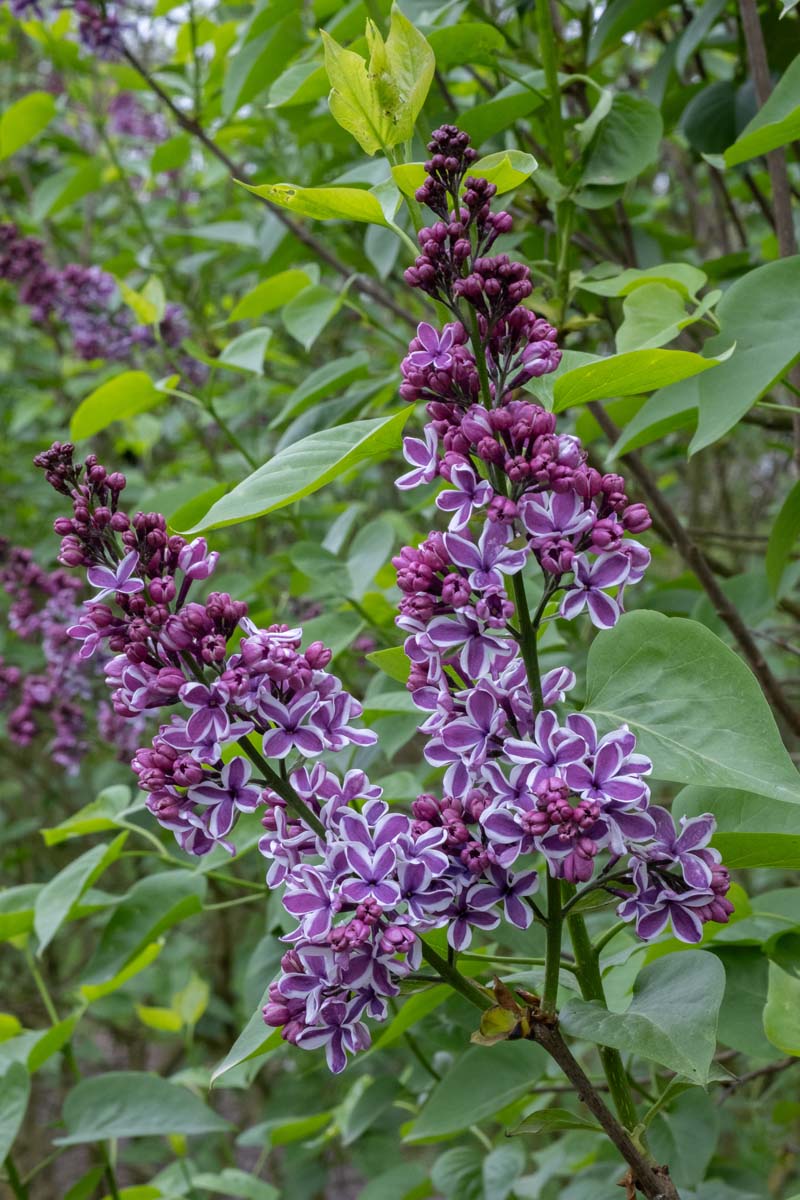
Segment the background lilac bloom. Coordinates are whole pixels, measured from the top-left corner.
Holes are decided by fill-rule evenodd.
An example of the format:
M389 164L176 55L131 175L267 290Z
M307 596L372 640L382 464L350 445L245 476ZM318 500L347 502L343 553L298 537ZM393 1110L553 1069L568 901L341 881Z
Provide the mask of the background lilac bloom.
M133 594L143 590L145 585L142 579L133 576L133 572L137 568L139 561L138 551L131 551L120 562L116 568L99 565L90 567L87 573L88 582L94 587L102 589L92 598L92 602L98 602L117 592L127 595Z
M592 622L597 628L606 629L613 627L619 618L621 610L616 600L606 595L604 589L623 584L630 574L630 561L626 555L621 553L601 554L592 564L584 554L576 557L573 563L574 580L561 601L560 616L571 621L586 608Z

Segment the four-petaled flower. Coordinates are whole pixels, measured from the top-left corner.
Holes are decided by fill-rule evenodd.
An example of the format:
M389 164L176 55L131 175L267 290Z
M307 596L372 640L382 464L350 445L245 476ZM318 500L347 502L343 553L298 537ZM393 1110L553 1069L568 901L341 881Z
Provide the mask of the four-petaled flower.
M402 490L408 490L433 481L439 472L438 437L432 426L427 425L424 431L424 441L416 438L407 437L403 439L403 455L407 462L412 466L412 470L395 480L395 486Z
M114 568L98 564L88 568L87 580L93 587L101 589L88 603L95 603L111 595L118 593L130 595L145 589L145 582L132 574L139 564L139 552L132 549Z
M451 351L454 340L454 327L450 325L446 326L441 333L427 322L422 322L417 327L417 338L422 344L422 349L411 352L408 356L408 363L417 368L423 368L431 366L437 370L447 370L453 361Z
M566 591L560 606L560 616L572 621L586 607L593 625L601 629L613 628L619 618L621 610L617 600L605 594L605 589L623 584L628 580L631 569L631 560L624 552L601 553L592 564L585 555L579 555L573 560L574 582Z

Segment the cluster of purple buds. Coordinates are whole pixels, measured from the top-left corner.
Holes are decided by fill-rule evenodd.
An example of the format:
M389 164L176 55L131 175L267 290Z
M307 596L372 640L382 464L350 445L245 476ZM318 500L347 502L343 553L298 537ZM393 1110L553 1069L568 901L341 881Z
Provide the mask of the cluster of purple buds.
M26 19L33 15L41 20L53 20L57 13L65 9L72 9L77 19L78 38L85 49L102 59L114 61L124 54L123 36L127 25L123 18L124 0L106 0L102 4L93 0L16 0L10 0L11 11L17 18Z
M111 100L108 110L111 131L116 134L133 138L140 142L151 143L162 143L168 137L168 130L165 122L160 113L150 111L144 108L133 92L118 92Z
M119 361L131 359L137 351L154 348L157 343L153 328L135 324L132 312L122 303L115 279L98 267L71 263L58 270L48 263L42 243L38 239L20 234L14 224L0 224L0 277L18 286L20 300L29 307L33 321L49 329L57 329L60 323L70 331L73 352L83 360L105 359ZM171 350L178 349L189 334L189 326L181 305L169 304L158 329L159 340ZM206 372L205 366L183 355L179 364L183 373L193 382L202 382Z
M12 636L41 648L44 658L34 671L0 660L0 709L7 709L6 732L11 742L24 748L39 737L47 736L45 751L54 763L74 775L88 748L89 714L96 718L104 742L115 746L119 757L129 756L142 734L143 722L137 722L132 728L101 702L98 706L97 685L102 676L102 663L81 661L76 643L66 635L66 630L80 615L81 582L62 569L49 572L38 565L28 549L10 546L5 540L0 540L0 585L11 599L6 620Z
M404 453L411 469L396 482L403 491L444 479L435 503L450 519L447 533L431 532L419 547L406 547L393 559L402 596L397 624L406 632L410 692L422 714L426 760L444 771L442 800L422 796L414 806L418 830L444 828L451 867L468 873L447 936L457 950L469 944L472 924L488 928L484 902L489 886L505 897L506 917L522 925L526 906L508 902L520 858L523 878L536 880L531 864L542 858L550 874L576 884L603 886L623 900L619 912L645 937L656 936L670 920L677 937L696 942L705 920L728 920L728 874L708 844L715 823L708 815L688 823L678 834L666 809L652 808L645 778L652 764L635 750L635 737L625 726L600 737L590 719L574 713L561 724L552 708L575 682L566 667L548 673L536 695L518 643L520 621L508 593L513 579L534 562L540 567L540 600L534 628L553 616L573 621L583 610L600 630L614 626L623 611L624 589L641 579L651 558L646 547L628 535L642 533L652 524L646 506L629 502L622 477L590 468L577 437L557 433L555 415L514 393L523 383L556 369L561 358L554 329L522 304L531 292L528 268L503 256L487 257L485 239L494 228L488 206L494 189L466 176L472 160L467 137L448 125L433 135L428 179L416 195L440 220L419 235L423 253L405 279L445 303L456 319L441 330L422 323L402 365L404 399L426 402L429 419L422 438L405 438Z
M113 655L104 664L115 713L130 720L167 706L179 707L149 745L136 753L132 766L148 796L147 806L187 852L203 854L226 841L240 812L251 812L261 802L266 780L250 783L251 765L244 757L228 761L227 749L242 750L268 769L267 760L283 761L291 754L306 758L375 742L375 734L352 725L363 709L327 669L332 652L317 642L300 651L301 631L280 625L261 630L246 619L247 605L217 591L199 601L191 588L212 576L218 557L200 537L191 542L170 533L161 513L126 513L118 503L127 481L119 472L109 472L90 454L82 465L74 462L74 446L56 443L34 460L55 490L72 501L72 516L57 518L55 528L62 538L59 561L69 566L84 566L95 594L66 633L80 644L79 656L89 659L99 647ZM239 628L243 633L238 650L230 654L228 643Z

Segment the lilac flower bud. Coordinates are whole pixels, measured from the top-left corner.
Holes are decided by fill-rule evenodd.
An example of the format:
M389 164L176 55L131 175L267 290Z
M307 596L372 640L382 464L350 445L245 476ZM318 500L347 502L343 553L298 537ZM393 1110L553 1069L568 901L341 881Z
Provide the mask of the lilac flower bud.
M652 524L652 519L647 508L644 504L638 503L626 507L623 511L622 516L623 524L626 530L634 534L639 534L647 530Z

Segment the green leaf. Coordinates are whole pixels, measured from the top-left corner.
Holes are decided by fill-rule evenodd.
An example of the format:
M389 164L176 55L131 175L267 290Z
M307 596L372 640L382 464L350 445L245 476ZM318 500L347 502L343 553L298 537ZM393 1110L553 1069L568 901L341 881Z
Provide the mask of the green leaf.
M762 867L793 870L800 869L800 814L795 803L786 803L741 791L700 787L689 787L682 790L673 803L672 810L675 815L695 816L709 811L714 814L717 824L712 843L720 852L726 865L731 868L744 869Z
M528 178L536 169L538 164L533 155L516 150L505 150L483 157L470 167L469 175L485 178L496 186L498 196L516 188Z
M781 378L800 354L795 334L800 318L800 255L778 260L752 270L731 284L717 306L716 313L722 331L706 343L703 353L710 358L735 344L735 352L714 371L664 389L652 397L625 431L616 450L620 454L636 436L638 445L644 444L642 435L665 420L666 415L698 411L698 426L689 450L691 455L712 444L734 427L751 406Z
M707 1083L716 1045L718 1015L725 987L724 969L717 957L704 951L666 955L644 967L635 981L632 1002L625 1013L610 1013L598 1002L572 998L560 1013L560 1025L570 1035L653 1061L701 1085Z
M766 556L766 575L773 595L779 595L784 570L800 533L800 480L794 484L783 503L770 532Z
M588 277L581 280L579 284L580 289L602 296L621 297L628 296L638 288L653 283L662 283L675 289L687 299L695 299L697 294L707 281L707 274L698 268L687 263L665 263L646 269L630 268L600 279Z
M727 168L737 165L794 141L800 134L800 56L797 56L783 74L766 101L736 140L723 154Z
M367 25L367 38L370 50L369 66L361 56L340 46L326 31L322 31L326 69L332 89L329 98L330 111L336 121L355 138L366 153L372 155L379 149L385 150L410 139L433 77L435 66L434 54L426 40L396 7L392 6L389 36L385 43L376 26L370 20Z
M440 1082L436 1084L407 1135L408 1140L417 1141L453 1135L493 1115L528 1092L542 1073L547 1060L541 1048L528 1041L503 1042L493 1047L473 1046L460 1057Z
M272 84L282 72L288 59L303 46L305 37L301 16L301 10L289 13L270 29L244 44L226 65L222 93L222 112L225 117L229 117Z
M238 336L227 344L217 360L218 364L245 373L259 375L263 374L264 356L273 331L269 327L251 329Z
M28 94L9 106L0 117L0 160L7 158L36 138L56 115L56 105L54 97L48 92L36 91Z
M625 183L637 176L657 158L663 131L663 124L660 112L651 102L641 97L623 93L614 96L609 113L600 123L587 153L581 179L581 185L600 185L605 186Z
M690 59L703 43L708 33L720 17L726 6L727 0L705 0L681 35L675 58L675 66L677 73L681 75Z
M135 1009L140 1021L148 1027L161 1032L178 1032L182 1027L183 1023L180 1015L170 1008L161 1006L149 1006L141 1004L136 1004Z
M408 681L410 670L410 662L402 646L375 651L366 655L367 659L392 679L404 684Z
M40 1037L32 1048L27 1059L27 1066L30 1073L34 1073L50 1058L61 1049L71 1038L80 1016L80 1012L76 1012L71 1016L63 1019L52 1026Z
M261 1009L267 1000L267 993L265 992L259 1005L248 1021L245 1027L225 1057L213 1070L210 1081L211 1087L226 1073L236 1066L253 1058L267 1054L282 1044L280 1030L265 1025Z
M567 1129L587 1131L602 1134L603 1130L595 1121L582 1117L567 1110L555 1108L549 1108L537 1111L525 1117L520 1124L510 1131L510 1135L549 1133L554 1131Z
M313 282L306 271L298 268L291 268L265 279L244 295L234 307L228 319L232 322L247 319L256 319L269 312L282 307Z
M35 900L41 888L41 884L25 884L0 891L0 940L7 940L21 933L32 931Z
M554 412L560 412L573 405L609 398L640 394L692 376L716 366L722 359L705 358L693 353L677 350L641 349L608 357L567 372L557 378L554 388Z
M671 1176L679 1189L691 1188L703 1180L716 1147L720 1128L720 1110L710 1095L698 1088L692 1088L680 1095L670 1104L669 1109L658 1114L648 1129L648 1146L657 1162L669 1162Z
M200 911L206 888L206 878L183 869L158 873L139 880L133 887L112 915L102 933L99 945L87 968L84 985L107 983L162 933L175 924Z
M754 676L736 654L704 626L682 618L669 618L657 612L640 611L624 615L617 625L594 640L588 655L586 713L607 728L627 724L636 735L639 751L654 760L654 778L720 788L729 787L800 805L800 777L784 747L768 705Z
M379 1050L395 1042L407 1031L432 1012L448 999L452 993L446 985L435 985L407 998L400 1009L373 1044L373 1050Z
M483 1159L482 1170L484 1193L484 1200L506 1200L511 1195L515 1182L524 1171L526 1158L523 1148L518 1144L507 1144L496 1147Z
M137 291L130 287L122 280L118 279L117 284L122 298L135 315L140 324L147 325L152 325L160 319L158 306L143 293Z
M687 315L684 300L678 291L667 285L659 283L651 283L639 287L626 297L623 306L624 318L616 334L616 346L618 354L635 350L659 347L674 339L683 327L691 323L692 318Z
M20 1128L26 1111L30 1092L30 1081L27 1070L21 1063L13 1062L0 1079L0 1161L5 1160Z
M162 939L154 941L148 945L140 952L120 971L104 983L82 985L79 990L83 999L90 1004L116 991L131 979L144 970L157 958L161 951L164 943Z
M692 149L700 154L721 155L736 136L737 124L737 98L739 90L736 84L729 80L718 80L706 86L694 95L686 106L681 117L681 129Z
M278 1200L279 1196L278 1190L270 1184L237 1168L227 1167L217 1174L204 1172L194 1175L192 1179L192 1187L213 1192L228 1198L237 1198L237 1200Z
M82 1080L68 1094L63 1104L62 1117L67 1131L65 1136L54 1139L56 1145L73 1145L119 1137L162 1136L169 1134L192 1135L225 1132L231 1129L230 1123L213 1111L189 1090L150 1073L130 1071L115 1071Z
M74 837L83 836L118 828L117 819L127 809L131 806L131 793L129 787L122 785L115 785L101 791L96 799L67 818L57 826L43 829L41 832L46 846L52 846Z
M127 838L127 832L123 832L109 845L97 845L75 859L44 886L36 898L34 914L34 930L39 941L38 955L42 953L63 923L68 919L70 912L79 898L119 856Z
M180 1017L183 1025L194 1027L207 1009L210 997L210 988L208 983L195 972L192 972L187 984L172 997L172 1008Z
M495 27L481 22L464 21L431 31L427 36L429 45L434 52L437 65L439 69L455 65L461 66L467 64L488 66L494 69L496 65L496 55L503 52L507 44L501 31Z
M482 1175L483 1153L474 1146L460 1146L447 1151L436 1160L431 1171L431 1181L437 1192L442 1194L448 1200L484 1200L483 1179Z
M322 285L315 284L297 293L282 310L282 321L287 331L308 351L333 315L337 312L342 302L342 298L330 289Z
M516 121L541 107L545 101L545 94L539 90L544 87L544 72L528 72L524 78L531 83L529 87L515 82L508 85L489 100L459 113L459 127L469 133L474 144L479 145L510 126Z
M359 351L353 354L335 359L312 371L290 395L281 411L271 423L270 428L279 427L314 405L320 400L327 399L344 389L357 380L367 377L369 373L370 356L364 351Z
M387 417L352 422L313 434L287 447L214 504L205 517L191 532L221 527L262 516L312 493L359 465L385 457L397 448L402 427L411 411L407 408Z
M588 61L592 62L606 45L619 42L624 34L635 29L656 15L669 5L669 0L611 0L600 17L592 34L589 47Z
M117 421L125 419L150 409L165 399L148 375L141 371L125 371L102 384L88 395L79 405L70 422L70 435L75 441L92 436Z
M722 1045L759 1059L778 1058L778 1053L767 1040L763 1030L762 1016L767 997L768 977L768 961L759 948L753 946L715 947L714 951L723 963L726 975L726 990L719 1017L718 1038Z
M242 184L248 191L267 199L273 203L298 215L320 220L341 219L387 226L387 221L377 197L370 191L356 187L329 187L307 188L287 183L252 185Z
M31 212L33 218L37 223L65 209L86 195L99 189L102 183L103 167L99 161L89 159L76 166L71 166L46 177L35 189Z
M770 961L767 1001L763 1016L764 1030L769 1041L786 1054L800 1057L800 978L789 974Z

